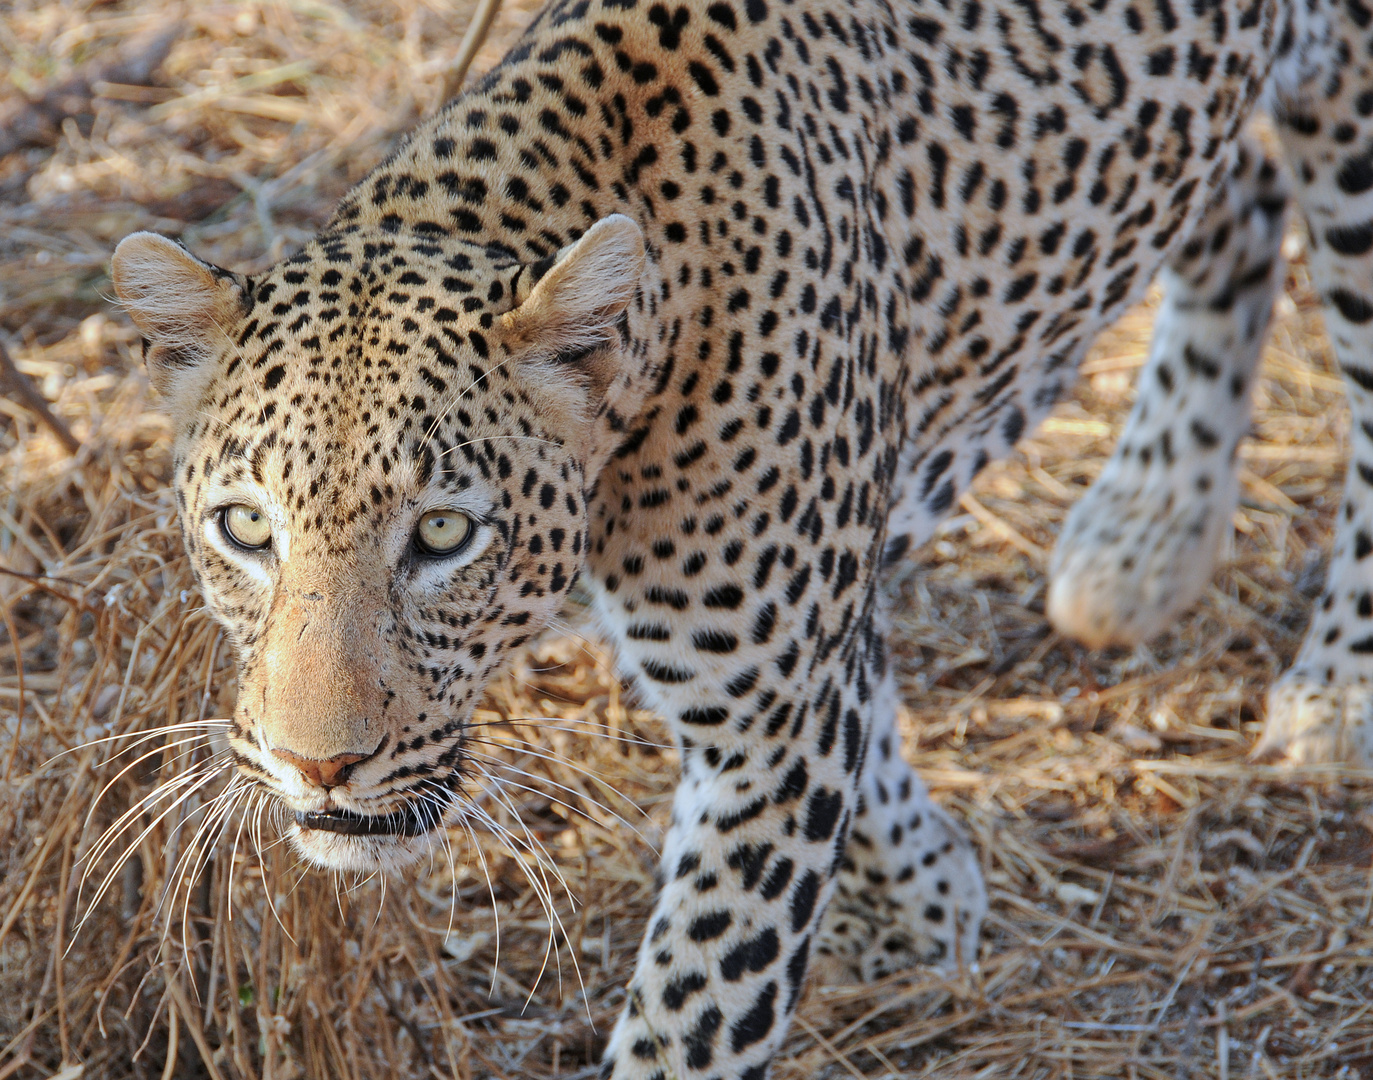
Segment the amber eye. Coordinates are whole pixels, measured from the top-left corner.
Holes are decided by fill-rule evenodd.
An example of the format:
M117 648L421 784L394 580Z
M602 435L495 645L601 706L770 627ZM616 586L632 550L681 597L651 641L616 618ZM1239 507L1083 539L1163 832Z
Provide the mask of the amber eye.
M231 541L240 547L251 550L259 550L265 548L271 541L271 527L265 514L256 508L245 504L235 504L228 507L222 512L221 523L222 530Z
M446 509L427 512L420 520L416 534L417 546L426 554L439 556L452 555L465 544L472 532L472 521L468 516L456 510Z

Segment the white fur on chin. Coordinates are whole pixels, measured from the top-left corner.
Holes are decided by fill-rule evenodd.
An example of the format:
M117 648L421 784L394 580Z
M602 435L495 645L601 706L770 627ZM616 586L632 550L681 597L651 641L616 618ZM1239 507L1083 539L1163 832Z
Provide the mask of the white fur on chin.
M429 856L434 846L433 832L414 837L388 836L350 836L313 829L305 829L292 822L289 838L294 849L316 867L327 870L368 873L376 872L391 873L405 869Z

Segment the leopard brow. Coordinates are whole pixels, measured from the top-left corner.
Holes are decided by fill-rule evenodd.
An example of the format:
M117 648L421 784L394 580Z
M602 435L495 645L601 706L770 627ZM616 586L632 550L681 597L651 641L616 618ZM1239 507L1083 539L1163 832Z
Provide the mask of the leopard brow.
M511 363L515 358L511 356L486 370L469 384L457 395L453 399L435 419L426 433L424 440L426 444L431 441L439 425L460 402L476 389L479 384L495 371Z

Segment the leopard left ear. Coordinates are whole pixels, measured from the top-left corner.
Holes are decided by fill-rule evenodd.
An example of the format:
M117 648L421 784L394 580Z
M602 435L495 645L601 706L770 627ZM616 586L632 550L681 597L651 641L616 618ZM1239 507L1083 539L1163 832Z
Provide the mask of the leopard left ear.
M545 259L523 266L513 282L515 308L502 317L512 332L510 341L530 356L579 376L590 388L597 404L605 398L616 378L622 375L623 357L618 347L623 316L639 289L646 258L643 235L638 225L627 216L617 214L601 219L578 240Z

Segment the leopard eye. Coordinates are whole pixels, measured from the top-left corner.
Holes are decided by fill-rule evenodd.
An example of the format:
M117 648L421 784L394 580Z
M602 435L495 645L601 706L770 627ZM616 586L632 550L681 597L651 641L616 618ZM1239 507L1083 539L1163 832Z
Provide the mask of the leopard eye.
M428 512L420 519L416 533L416 545L426 554L437 556L453 555L468 541L473 530L471 518L456 510L444 509Z
M271 538L271 526L265 514L257 508L244 504L235 504L228 507L221 514L221 529L233 543L240 547L251 550L261 550L269 545Z

